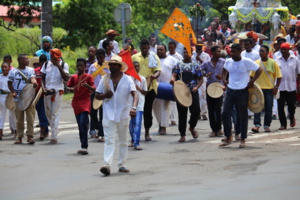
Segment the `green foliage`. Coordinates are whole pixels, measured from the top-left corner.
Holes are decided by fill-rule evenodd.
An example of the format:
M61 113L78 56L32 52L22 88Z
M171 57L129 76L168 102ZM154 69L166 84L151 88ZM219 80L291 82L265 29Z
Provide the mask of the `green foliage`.
M75 74L76 72L76 62L77 58L81 57L86 58L87 56L87 48L83 47L77 48L76 47L74 51L72 50L71 50L70 46L69 46L62 48L62 53L64 61L67 63L68 63L69 67L70 74Z
M300 13L300 1L298 0L294 1L296 0L283 0L281 1L283 6L287 6L290 11L293 15L296 15Z
M84 46L97 45L99 41L105 37L105 32L109 29L115 29L117 24L116 23L113 16L113 12L117 5L118 5L118 1L94 0L70 0L69 2L62 5L58 4L54 7L53 13L54 25L60 27L65 28L69 33L69 35L63 39L63 45L70 45L73 50L76 47Z

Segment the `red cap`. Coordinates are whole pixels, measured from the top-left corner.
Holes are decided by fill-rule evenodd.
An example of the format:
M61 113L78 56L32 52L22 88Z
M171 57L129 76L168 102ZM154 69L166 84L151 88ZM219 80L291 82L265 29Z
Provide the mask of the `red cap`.
M290 51L291 47L289 43L282 43L280 46L281 49L289 49Z

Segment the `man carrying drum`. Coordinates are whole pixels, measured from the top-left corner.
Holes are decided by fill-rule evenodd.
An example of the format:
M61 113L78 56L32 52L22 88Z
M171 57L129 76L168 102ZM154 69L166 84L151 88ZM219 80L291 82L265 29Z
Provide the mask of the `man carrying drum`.
M20 144L22 143L22 139L24 135L24 116L26 112L27 129L26 133L27 137L27 142L30 144L34 144L35 142L33 139L35 111L34 105L30 105L26 110L22 111L18 108L18 101L22 101L19 98L19 97L22 91L25 87L28 82L32 83L34 88L38 87L37 86L37 82L35 78L35 73L33 68L27 67L29 63L28 55L24 54L19 54L18 59L19 67L11 70L9 73L8 78L8 86L14 97L15 105L15 110L17 122L17 130L18 138L15 144ZM27 97L28 100L31 97Z
M219 46L213 46L211 49L212 54L212 58L208 61L205 62L200 66L202 71L206 73L207 77L207 86L208 86L206 94L209 116L210 128L211 126L212 131L209 137L222 136L223 136L223 134L221 124L222 119L221 118L221 111L223 100L223 87L220 82L222 79L222 73L223 67L225 63L225 59L221 58L221 50ZM218 92L220 93L216 95L218 96L213 96L213 97L208 94L208 90L220 91ZM217 87L212 87L214 86L210 84L213 83L219 83L219 84L214 85ZM199 78L203 79L203 75Z
M188 107L183 106L177 102L177 106L179 118L179 130L181 137L178 142L185 142L186 131L187 113L189 108L191 114L189 122L189 129L194 139L199 138L199 133L195 129L198 121L198 117L200 113L200 111L198 89L202 83L199 77L203 75L198 64L192 61L191 56L189 56L187 51L185 47L184 52L184 60L178 63L176 67L173 70L173 76L170 84L174 84L175 80L181 79L186 85L189 89L192 95L192 104Z
M248 88L254 87L254 83L261 73L262 71L258 64L247 58L241 56L242 49L240 44L232 44L231 50L232 58L226 60L225 63L222 74L223 83L227 88L223 109L222 116L224 130L226 138L219 146L223 147L231 144L232 142L231 121L229 116L233 110L234 105L240 118L241 128L241 139L239 147L244 149L245 145L245 139L247 138L248 124L248 115L247 111L248 99ZM250 71L255 71L255 74L251 80L249 80L249 75ZM229 76L228 81L226 80L228 74Z
M157 119L159 126L159 131L158 131L160 135L165 135L166 133L166 129L169 125L169 121L171 109L171 102L168 97L160 97L159 92L157 96L157 97L154 101L153 105L153 109L155 116ZM161 65L161 71L160 75L157 80L159 83L159 87L162 85L167 84L171 86L169 83L170 83L172 75L172 69L176 67L177 63L177 61L174 57L166 55L166 46L163 44L161 44L157 46L157 54L160 59ZM172 91L172 87L170 87L171 92Z

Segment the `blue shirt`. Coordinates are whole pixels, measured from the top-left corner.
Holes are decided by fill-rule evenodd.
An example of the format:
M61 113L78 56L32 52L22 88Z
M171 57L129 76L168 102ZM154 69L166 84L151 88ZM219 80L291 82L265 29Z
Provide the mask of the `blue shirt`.
M44 49L39 49L41 50L38 50L35 54L39 57L43 54L47 56L47 57L48 62L51 58L50 53L50 51L44 51Z

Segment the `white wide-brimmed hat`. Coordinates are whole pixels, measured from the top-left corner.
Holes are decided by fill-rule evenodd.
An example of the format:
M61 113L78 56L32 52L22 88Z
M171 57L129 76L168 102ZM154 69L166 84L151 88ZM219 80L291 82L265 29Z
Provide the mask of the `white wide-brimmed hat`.
M34 68L34 63L39 63L39 58L40 57L37 56L29 58L29 62L28 66Z
M122 58L120 56L116 55L112 56L112 57L110 61L107 61L103 63L104 67L109 68L109 63L114 63L121 64L121 66L122 66L120 70L123 72L127 71L128 67L126 63L124 62L122 62Z

